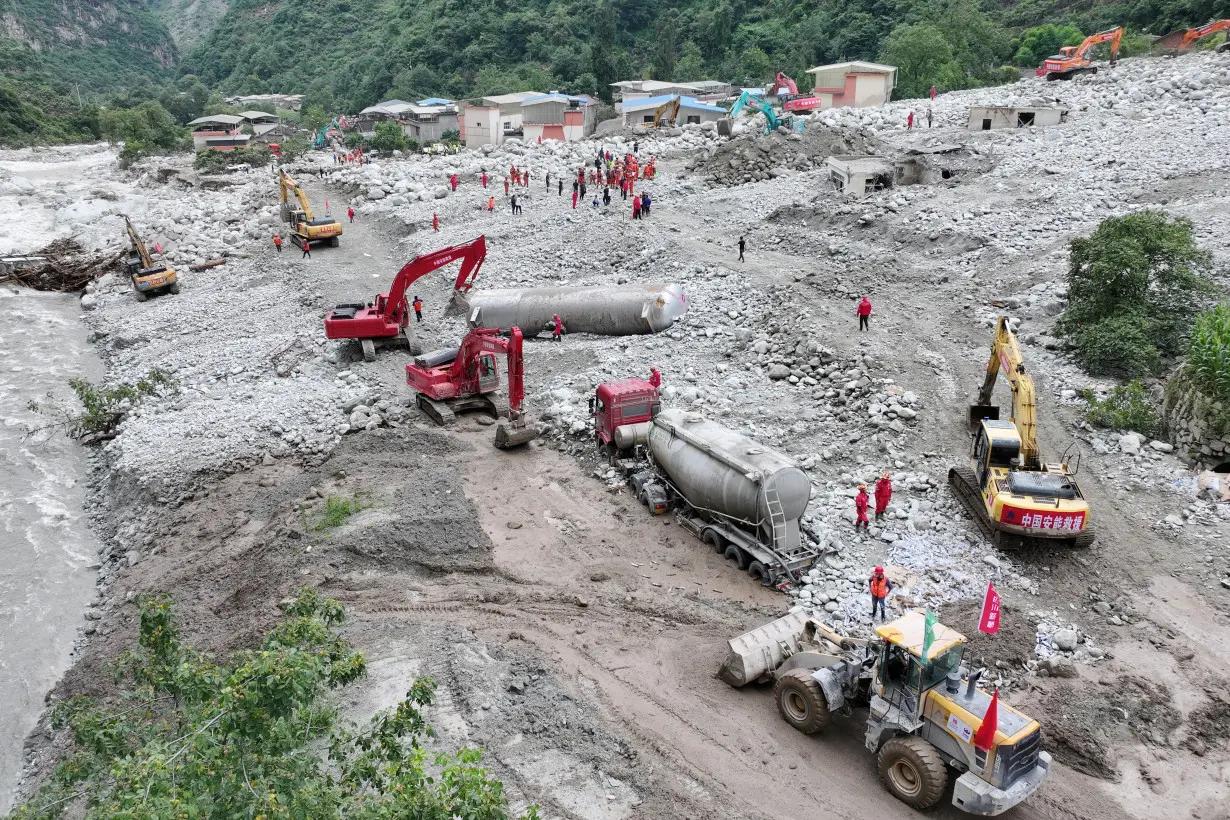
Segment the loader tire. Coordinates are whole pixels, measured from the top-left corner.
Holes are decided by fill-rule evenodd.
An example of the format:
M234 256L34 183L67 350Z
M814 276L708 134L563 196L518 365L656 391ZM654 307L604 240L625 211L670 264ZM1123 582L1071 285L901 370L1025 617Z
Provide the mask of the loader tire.
M739 547L732 544L727 547L724 553L725 558L734 561L739 570L744 570L747 565L747 556Z
M827 727L832 718L823 692L818 682L812 678L811 670L799 668L790 670L779 678L774 687L774 695L780 713L784 720L794 728L805 734L813 734Z
M898 799L917 810L926 810L937 804L943 796L947 787L948 773L944 763L934 746L922 738L915 736L904 736L891 739L881 748L878 758L880 777L886 789Z

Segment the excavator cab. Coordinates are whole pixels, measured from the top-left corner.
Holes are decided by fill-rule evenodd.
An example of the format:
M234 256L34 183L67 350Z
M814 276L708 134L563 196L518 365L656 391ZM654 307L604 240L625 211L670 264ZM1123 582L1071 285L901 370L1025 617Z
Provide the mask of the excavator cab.
M479 393L487 393L498 389L500 385L500 379L494 354L483 353L472 364L473 371L470 376L476 379Z

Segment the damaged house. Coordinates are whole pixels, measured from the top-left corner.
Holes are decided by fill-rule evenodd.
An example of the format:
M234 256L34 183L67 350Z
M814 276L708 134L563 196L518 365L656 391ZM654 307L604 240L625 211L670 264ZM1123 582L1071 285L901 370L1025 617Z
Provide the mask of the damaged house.
M1066 107L1038 105L1039 106L971 106L967 130L991 130L995 129L1058 125L1066 121L1069 111Z

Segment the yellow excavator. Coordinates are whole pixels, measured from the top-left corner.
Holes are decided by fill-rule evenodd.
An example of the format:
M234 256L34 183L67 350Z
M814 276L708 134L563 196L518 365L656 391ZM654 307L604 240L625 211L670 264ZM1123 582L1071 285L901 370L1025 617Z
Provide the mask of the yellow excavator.
M1070 467L1066 451L1057 464L1042 461L1037 441L1035 385L1027 372L1019 346L1006 317L1000 316L977 403L969 407L968 417L972 440L969 466L953 467L948 474L951 487L992 540L1004 547L1062 545L1085 547L1094 541L1094 531L1089 522L1090 508L1074 478L1080 464ZM993 389L1001 370L1013 393L1010 419L1000 420L1000 407L991 404Z
M674 98L655 109L654 115L653 128L674 125L678 117L681 102L680 97L676 96Z
M125 259L125 265L132 281L137 302L145 302L150 295L161 293L179 294L180 288L176 273L172 267L164 263L155 263L144 243L137 233L129 217L125 215L126 229L133 255Z
M311 244L327 242L331 247L337 247L344 228L339 220L331 217L315 218L306 194L283 168L279 176L282 218L292 227L291 241L300 248ZM290 203L292 195L298 205Z

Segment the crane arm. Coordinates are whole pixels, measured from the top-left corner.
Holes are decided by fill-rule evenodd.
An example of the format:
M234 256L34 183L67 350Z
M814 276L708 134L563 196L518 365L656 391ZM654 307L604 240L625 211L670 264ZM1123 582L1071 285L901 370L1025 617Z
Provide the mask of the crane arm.
M153 262L144 243L140 238L135 229L128 216L124 216L126 227L126 231L133 249L136 251L141 261L141 265L143 269L148 269L153 267Z
M1033 467L1039 464L1036 424L1036 391L1031 377L1026 371L1022 354L1015 336L1009 328L1007 316L1001 316L998 321L995 335L986 369L986 376L978 398L979 405L987 405L991 403L993 389L1000 371L1004 374L1013 394L1012 420L1021 438L1021 454L1022 466Z
M462 265L454 286L455 291L468 292L486 256L485 236L481 235L471 242L456 246L450 246L415 258L400 269L394 280L382 309L383 318L388 322L392 322L404 303L406 291L415 281L449 263L461 259Z

